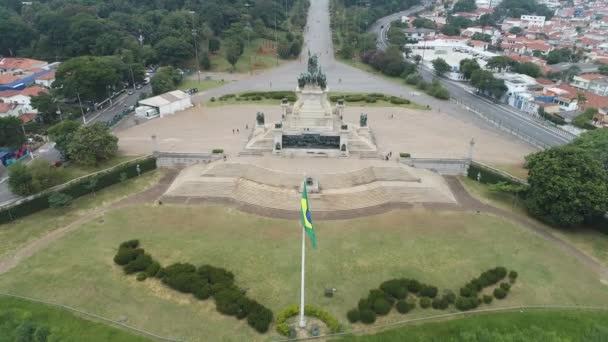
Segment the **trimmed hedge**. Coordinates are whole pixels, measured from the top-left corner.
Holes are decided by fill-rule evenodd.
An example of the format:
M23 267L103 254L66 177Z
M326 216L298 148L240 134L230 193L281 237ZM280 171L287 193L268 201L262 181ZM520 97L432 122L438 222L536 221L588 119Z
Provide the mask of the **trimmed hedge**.
M322 310L321 309L311 305L305 305L304 311L305 316L314 317L324 322L332 334L342 331L342 326L337 319L327 312ZM289 327L286 320L299 314L299 306L294 304L289 306L278 314L276 324L276 330L280 335L288 336L289 332Z
M113 261L122 267L126 274L137 273L137 281L143 281L149 277L156 277L161 279L162 283L173 289L183 293L191 293L198 299L203 300L213 297L215 301L217 311L223 314L234 316L238 319L247 318L247 323L258 332L263 333L268 330L273 318L272 311L255 301L247 297L244 292L235 285L233 273L224 269L208 265L203 265L197 268L193 265L188 263L175 263L164 268L140 247L138 240L131 240L121 243Z
M153 156L145 159L127 163L87 177L84 177L79 180L60 190L62 194L69 196L74 199L124 181L124 177L131 178L138 176L137 167L139 164L141 173L156 169L156 160ZM9 208L0 211L0 224L6 223L42 210L49 208L49 198L54 192L49 189L33 196L31 199ZM91 182L94 178L97 182Z

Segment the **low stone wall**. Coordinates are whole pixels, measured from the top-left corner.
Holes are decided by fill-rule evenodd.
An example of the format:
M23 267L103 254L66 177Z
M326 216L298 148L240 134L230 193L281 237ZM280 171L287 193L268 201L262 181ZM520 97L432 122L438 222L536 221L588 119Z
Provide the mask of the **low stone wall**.
M188 153L166 152L156 152L155 154L158 168L184 168L196 164L206 164L219 159L223 158L223 154L211 153Z
M435 158L400 158L400 162L404 164L412 167L430 170L441 175L466 175L471 160L465 159L457 159Z

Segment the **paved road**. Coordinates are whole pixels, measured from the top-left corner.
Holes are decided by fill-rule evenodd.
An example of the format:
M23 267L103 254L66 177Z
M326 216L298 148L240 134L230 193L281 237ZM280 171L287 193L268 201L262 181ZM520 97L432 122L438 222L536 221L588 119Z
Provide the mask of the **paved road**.
M456 82L442 78L441 82L450 92L451 96L466 106L484 114L484 115L508 129L533 141L535 146L544 147L559 146L567 143L573 139L575 136L561 129L555 127L545 121L535 119L528 114L506 105L502 104L497 104L492 101L471 92L459 82ZM422 10L424 6L418 6L411 9L389 15L380 19L370 27L370 32L376 33L377 39L377 45L379 49L386 49L388 45L386 35L392 21L397 20L403 15L408 15ZM425 79L432 80L434 76L431 68L422 66L419 71ZM449 110L453 110L455 105L450 106L446 106Z

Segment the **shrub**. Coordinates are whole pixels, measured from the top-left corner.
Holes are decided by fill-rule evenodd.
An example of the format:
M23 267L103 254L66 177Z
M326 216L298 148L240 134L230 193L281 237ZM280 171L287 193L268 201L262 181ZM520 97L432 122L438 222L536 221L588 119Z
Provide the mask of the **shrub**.
M499 287L497 288L495 288L493 292L494 297L498 299L503 299L506 297L507 293L505 290Z
M455 293L451 290L445 290L444 292L444 296L447 300L449 304L453 304L455 301L456 297Z
M347 313L347 318L350 323L354 323L360 320L360 313L358 309L355 308L350 310Z
M130 248L132 248L133 249L138 247L139 245L139 240L135 239L131 240L128 240L121 243L119 247Z
M215 102L216 101L215 97L211 97L210 100L210 102Z
M73 199L72 197L66 194L59 192L53 192L49 195L48 200L50 209L51 208L56 208L65 207L70 205Z
M289 336L290 328L289 330L289 325L286 323L280 323L276 325L276 328L275 328L278 333L284 336Z
M406 298L407 294L407 288L403 285L405 285L403 281L399 279L392 279L382 283L380 286L380 289L387 294L397 299L402 299Z
M404 314L410 311L411 307L410 306L407 302L403 300L399 300L396 304L396 308L399 313Z
M121 247L118 251L114 258L114 262L119 265L123 266L134 260L137 256L138 254L134 249Z
M201 300L205 300L209 298L211 295L211 289L209 285L205 284L203 285L198 287L193 291L193 295L197 298Z
M410 158L411 156L411 154L409 153L400 152L399 156L402 158Z
M273 316L272 311L258 303L254 303L251 308L251 310L247 318L247 323L257 331L261 333L264 333L268 331L269 326L272 321Z
M493 298L492 296L488 295L483 295L483 299L482 297L484 303L486 304L490 304L492 302Z
M428 285L423 285L420 291L420 295L425 297L434 298L437 296L438 291L437 287Z
M416 280L410 280L408 283L408 290L413 293L417 293L419 292L421 288L421 284Z
M477 297L458 297L455 302L455 305L457 309L461 311L465 311L476 308L479 304Z
M310 305L305 305L305 315L315 317L319 319L324 322L329 329L331 333L336 333L341 331L341 325L338 320L331 315L329 313L318 308Z
M224 150L219 148L215 148L217 149L212 149L212 153L215 154L220 154L224 152Z
M368 103L376 103L377 101L378 100L374 97L367 96L365 99L365 102Z
M340 97L335 95L332 95L329 97L331 102L337 102Z
M238 302L243 296L241 291L233 287L227 288L215 294L214 296L216 308L220 313L228 315L236 315L239 310Z
M149 277L155 277L158 273L160 269L161 268L159 263L155 261L153 261L146 269L145 271Z
M379 315L385 315L389 313L391 309L392 305L386 299L382 298L378 298L374 301L373 308L374 312Z
M475 294L475 290L473 290L470 286L466 286L460 289L460 296L465 297L469 297L474 295Z
M513 271L510 271L508 275L509 277L510 282L513 283L514 283L518 276L518 273L517 272L512 270Z
M372 308L372 304L367 298L363 298L359 300L358 305L358 309L362 311L367 309L371 309Z
M137 274L136 279L138 281L144 281L148 276L146 272L141 272Z
M447 298L445 297L447 296L444 296L440 298L438 297L432 300L432 307L435 309L440 310L444 310L448 308L449 307L449 303Z
M135 259L131 261L125 266L124 265L124 270L126 274L130 274L138 272L145 271L150 265L153 261L150 255L148 254L139 254Z
M420 307L424 309L429 308L431 305L431 299L427 297L424 297L420 298Z
M209 265L202 265L197 269L197 273L204 279L206 279L209 283L214 284L224 283L227 284L232 284L234 281L234 275L230 272L225 269L211 266Z
M508 292L510 289L511 285L509 283L503 282L500 284L500 288L504 290L506 292Z
M368 324L372 324L375 322L376 318L376 314L374 311L367 309L360 311L360 319L362 323Z

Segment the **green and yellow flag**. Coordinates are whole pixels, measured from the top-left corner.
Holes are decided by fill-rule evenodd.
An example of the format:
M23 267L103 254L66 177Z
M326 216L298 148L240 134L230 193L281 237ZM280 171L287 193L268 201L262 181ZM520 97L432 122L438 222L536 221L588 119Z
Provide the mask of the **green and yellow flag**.
M303 228L307 234L309 238L314 249L316 249L317 245L316 240L315 233L309 208L308 196L307 195L306 181L304 181L301 202L301 219Z

